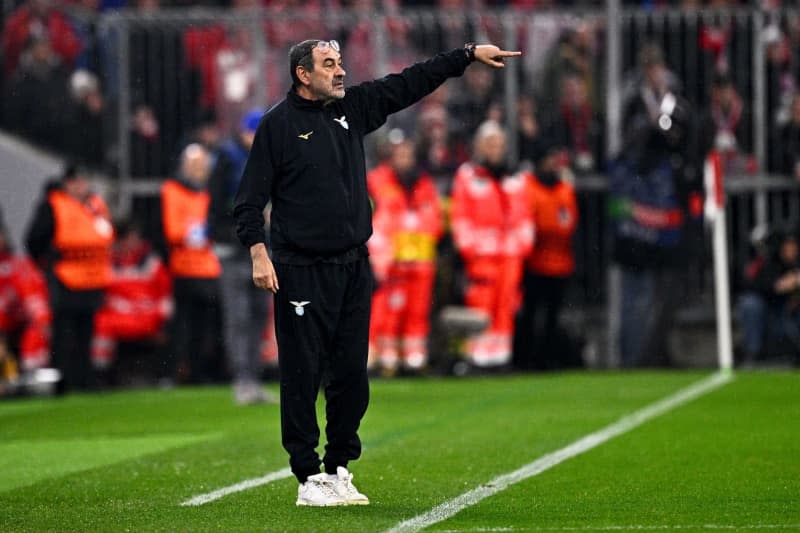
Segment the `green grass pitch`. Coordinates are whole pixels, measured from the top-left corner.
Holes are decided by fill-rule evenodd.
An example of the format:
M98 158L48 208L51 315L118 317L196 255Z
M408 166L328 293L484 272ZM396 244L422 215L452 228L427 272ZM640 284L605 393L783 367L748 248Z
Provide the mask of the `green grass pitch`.
M50 399L13 400L0 403L0 531L310 531L380 532L564 446L704 377L698 372L643 372L639 373L579 373L481 378L373 381L370 408L362 426L363 458L351 465L357 487L372 498L370 507L295 508L296 480L286 478L196 507L180 506L186 499L287 467L287 459L280 445L278 406L234 407L229 388L183 388L169 391L145 390ZM514 531L741 530L800 531L800 372L739 373L732 382L612 440L511 487L429 528L433 531Z

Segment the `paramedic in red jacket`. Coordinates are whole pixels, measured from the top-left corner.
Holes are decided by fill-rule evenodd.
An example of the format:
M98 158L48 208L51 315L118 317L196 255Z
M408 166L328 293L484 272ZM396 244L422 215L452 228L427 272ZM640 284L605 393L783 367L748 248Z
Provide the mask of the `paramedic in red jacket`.
M106 369L112 364L117 342L153 338L162 333L165 323L172 311L171 278L164 263L148 242L144 240L138 227L131 223L123 222L116 226L118 236L112 250L112 261L113 273L111 285L106 289L104 304L95 316L92 350L92 361L96 369Z
M373 234L368 243L371 261L377 285L373 298L371 320L371 347L384 373L392 376L401 364L406 371L420 371L428 362L427 340L431 302L436 266L436 246L443 229L440 200L432 178L417 167L414 146L410 140L404 139L392 145L389 160L371 171L367 177L370 196L375 204L373 219Z
M513 173L506 166L507 147L505 131L496 121L486 121L479 127L474 140L473 161L463 164L456 173L453 187L451 211L454 242L464 262L467 283L465 301L468 307L485 312L490 320L489 329L468 339L466 351L471 362L478 366L498 366L510 363L515 314L519 304L523 261L533 246L534 228L531 217L527 185L529 176L522 173Z
M573 250L573 237L578 219L577 201L574 188L569 179L563 148L552 144L544 146L536 162L535 174L529 180L529 200L536 229L536 244L526 260L523 304L517 323L518 328L515 343L515 365L522 369L563 367L570 364L555 346L559 315L568 281L575 269L575 260Z
M29 370L45 366L49 363L50 331L51 320L46 281L41 271L28 257L15 254L11 248L6 229L0 220L0 335L13 340L23 369Z

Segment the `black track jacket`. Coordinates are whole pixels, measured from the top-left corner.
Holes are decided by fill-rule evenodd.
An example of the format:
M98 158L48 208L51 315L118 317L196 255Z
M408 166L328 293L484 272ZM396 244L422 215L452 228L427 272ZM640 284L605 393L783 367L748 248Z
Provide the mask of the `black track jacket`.
M271 229L270 239L274 262L294 264L309 264L319 260L346 261L356 259L372 232L371 209L367 191L363 137L383 125L389 115L408 107L433 91L448 78L461 76L470 62L465 49L457 49L416 64L398 73L348 88L344 98L325 104L300 98L294 91L265 114L258 127L236 198L233 213L237 223L237 236L245 247L265 241L263 210L268 201L272 200Z

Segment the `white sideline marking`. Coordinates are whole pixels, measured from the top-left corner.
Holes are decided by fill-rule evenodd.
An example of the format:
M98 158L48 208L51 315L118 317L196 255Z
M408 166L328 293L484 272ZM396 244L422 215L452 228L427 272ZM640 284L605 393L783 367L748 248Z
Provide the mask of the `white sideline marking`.
M620 525L598 526L577 526L520 528L510 527L493 527L462 529L442 530L441 533L474 533L507 532L523 531L528 532L543 531L618 531L641 530L679 530L683 529L736 530L759 529L800 529L800 524L762 524L740 525L706 524L696 524L692 525Z
M414 533L453 516L462 510L502 491L512 485L539 474L571 458L590 450L651 420L724 385L732 380L732 373L716 373L629 415L560 449L545 455L534 461L512 472L497 477L489 482L439 505L425 513L399 523L385 533Z
M212 492L195 496L181 503L180 506L200 506L217 500L231 494L243 491L293 476L289 467L273 472L261 477L250 479L216 490Z

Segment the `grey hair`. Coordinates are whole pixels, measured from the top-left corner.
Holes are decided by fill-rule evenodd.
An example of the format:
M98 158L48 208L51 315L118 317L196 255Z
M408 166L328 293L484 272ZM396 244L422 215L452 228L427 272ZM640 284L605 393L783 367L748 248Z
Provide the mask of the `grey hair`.
M473 138L473 145L476 145L488 137L495 135L500 135L505 138L507 135L505 130L500 123L494 120L486 120L478 127Z

